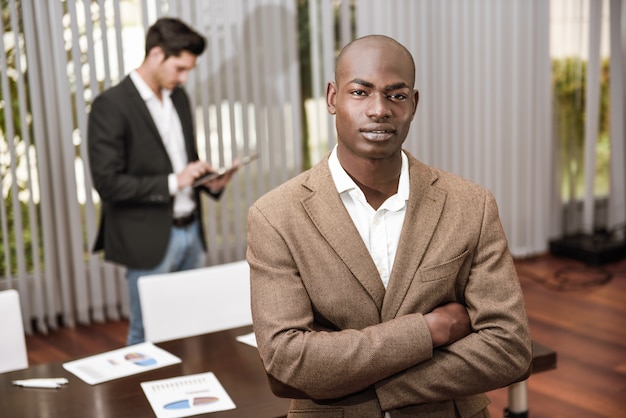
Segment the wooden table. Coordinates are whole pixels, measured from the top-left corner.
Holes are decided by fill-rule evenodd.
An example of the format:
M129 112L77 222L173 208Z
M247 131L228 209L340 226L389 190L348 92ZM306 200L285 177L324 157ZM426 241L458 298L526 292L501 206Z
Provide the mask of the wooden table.
M253 331L251 325L208 334L155 344L182 359L182 363L95 385L89 385L63 368L61 362L34 366L23 370L0 374L0 413L1 417L22 418L40 417L53 418L96 417L128 418L156 417L140 386L142 382L212 371L236 405L236 409L205 414L213 418L245 417L264 418L286 416L290 400L276 397L271 392L257 352L255 348L237 341L236 337ZM33 378L39 377L66 377L70 382L59 389L45 389L23 388L12 385L13 380Z
M216 412L203 415L218 418L265 418L286 416L290 400L275 397L270 391L266 376L255 348L237 341L236 337L253 331L251 325L208 334L155 344L181 358L183 363L95 385L89 385L64 369L61 362L34 366L24 370L0 374L0 416L14 418L28 418L35 417L58 418L91 417L138 418L155 416L140 386L142 382L213 371L237 407L233 410ZM527 417L526 392L526 380L510 386L510 404L504 416L517 417ZM59 389L45 389L23 388L12 385L13 380L33 378L39 377L66 377L70 383ZM533 374L556 368L556 352L533 341Z

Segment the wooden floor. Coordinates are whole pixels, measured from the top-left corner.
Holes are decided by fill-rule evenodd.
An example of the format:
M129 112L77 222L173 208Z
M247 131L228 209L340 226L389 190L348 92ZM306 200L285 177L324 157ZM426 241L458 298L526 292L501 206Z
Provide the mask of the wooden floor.
M599 267L590 267L573 260L541 256L516 262L526 301L533 340L558 351L557 369L531 376L528 385L529 417L534 418L585 418L604 417L609 418L626 417L626 260ZM128 323L125 321L54 331L47 336L27 336L28 357L31 365L47 362L64 361L124 346ZM488 393L492 403L490 410L494 417L502 417L507 403L507 388Z

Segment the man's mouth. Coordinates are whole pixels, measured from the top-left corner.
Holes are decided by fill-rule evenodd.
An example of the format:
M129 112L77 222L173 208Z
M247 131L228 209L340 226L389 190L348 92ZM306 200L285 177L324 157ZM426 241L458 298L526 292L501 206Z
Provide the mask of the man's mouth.
M395 130L391 129L376 129L372 130L362 130L362 134L365 139L372 141L384 141L389 139L395 135Z

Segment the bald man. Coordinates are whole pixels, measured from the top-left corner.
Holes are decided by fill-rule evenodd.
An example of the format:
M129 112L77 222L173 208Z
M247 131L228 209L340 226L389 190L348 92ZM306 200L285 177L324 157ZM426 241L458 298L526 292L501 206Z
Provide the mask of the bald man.
M327 86L327 108L336 120L338 143L317 165L260 198L248 211L248 260L251 270L251 291L253 319L260 355L275 395L292 398L289 417L377 417L488 417L486 392L527 377L531 359L531 344L523 298L493 195L485 189L459 177L423 164L402 148L417 108L418 92L415 88L415 64L409 51L393 39L378 35L359 38L343 48L336 63L335 80Z

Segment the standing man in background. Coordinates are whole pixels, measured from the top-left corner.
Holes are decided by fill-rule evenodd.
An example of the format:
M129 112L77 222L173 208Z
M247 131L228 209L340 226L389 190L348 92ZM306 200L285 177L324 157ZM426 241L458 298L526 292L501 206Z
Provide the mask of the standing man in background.
M373 35L357 39L344 48L336 61L335 80L327 86L327 109L335 118L338 143L319 163L260 198L248 212L248 260L250 267L253 323L259 351L275 395L292 398L289 417L397 418L402 417L439 418L476 418L489 416L486 392L526 377L531 361L531 342L521 289L493 195L484 188L439 169L425 165L402 149L417 107L419 93L415 89L415 64L408 49L387 36Z
M105 259L126 266L130 300L130 323L127 343L131 345L144 341L144 334L137 282L141 276L192 269L204 266L206 247L201 219L200 190L206 191L215 198L219 197L236 170L231 171L197 187L193 187L194 181L203 175L214 171L210 165L198 159L192 115L188 96L182 87L205 48L206 39L179 19L162 17L150 27L146 36L144 62L117 85L100 94L92 103L88 126L88 141L89 159L94 185L102 200L100 227L93 251L104 250Z

